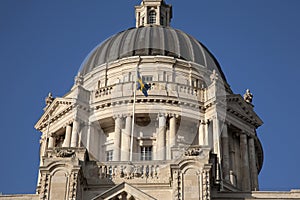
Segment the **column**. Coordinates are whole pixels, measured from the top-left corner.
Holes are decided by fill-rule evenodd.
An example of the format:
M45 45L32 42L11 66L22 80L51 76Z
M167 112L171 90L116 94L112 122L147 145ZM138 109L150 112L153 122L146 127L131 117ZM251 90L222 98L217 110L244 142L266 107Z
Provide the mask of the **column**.
M228 128L226 123L225 122L223 123L222 136L221 134L222 140L222 163L223 177L228 183L230 180L230 174L229 170L230 166L229 149L228 131Z
M221 134L219 124L219 120L217 116L215 116L213 120L213 150L214 150L213 152L218 155L219 160L220 158L220 136Z
M166 147L166 118L164 114L160 114L158 115L159 125L159 129L157 135L157 160L165 160L166 158L165 145Z
M53 148L55 144L55 137L53 133L51 133L49 138L48 147L49 148Z
M170 115L169 124L169 151L170 159L172 159L172 147L175 147L176 145L176 116L174 115Z
M113 157L113 161L120 161L120 157L121 141L121 137L122 125L122 121L121 116L116 116L114 117L115 121L115 125L114 140L114 144Z
M249 163L248 148L247 135L242 133L241 135L240 133L240 146L241 164L241 178L242 190L245 191L249 191L251 190L250 185L250 180Z
M66 127L65 137L64 142L62 146L63 147L70 147L71 137L72 128L70 124L69 123Z
M208 130L206 130L208 141L208 145L210 149L213 149L214 144L213 139L213 121L209 120L207 123L206 128Z
M156 20L156 24L157 24L164 25L159 22L161 22L160 17L161 19L161 8L159 5L157 9Z
M72 133L71 140L71 147L77 147L78 142L79 126L80 125L78 121L74 120L73 123Z
M256 154L255 149L254 138L249 138L249 146L250 162L251 178L251 190L256 191L259 189L258 180L258 172L256 164Z
M206 127L205 128L206 124L204 120L200 120L199 123L198 138L199 144L200 146L204 146L207 145L208 141L207 143Z
M203 144L206 146L210 145L209 144L209 134L208 136L209 132L209 121L207 120L208 121L203 120L202 122L203 126L203 132L204 134L203 139L204 137L203 142Z
M229 144L230 163L230 181L232 185L236 186L236 167L235 150L235 138L232 134L231 136L233 137L230 137Z
M122 138L121 147L121 161L129 161L130 157L130 143L131 135L132 119L131 115L127 115L126 117L125 124L125 130L122 135L121 140Z

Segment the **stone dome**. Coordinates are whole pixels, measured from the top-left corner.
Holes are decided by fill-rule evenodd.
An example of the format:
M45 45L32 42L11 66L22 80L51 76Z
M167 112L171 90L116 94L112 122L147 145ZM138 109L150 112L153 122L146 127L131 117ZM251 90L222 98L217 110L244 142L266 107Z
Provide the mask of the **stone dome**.
M123 58L133 56L154 56L156 55L169 56L177 58L196 63L205 67L211 71L216 70L222 76L223 80L226 80L218 62L205 46L193 37L179 30L174 29L170 27L158 26L150 26L133 28L123 31L107 39L93 50L85 60L81 68L81 74L84 75L90 72L95 68L105 63L111 62Z

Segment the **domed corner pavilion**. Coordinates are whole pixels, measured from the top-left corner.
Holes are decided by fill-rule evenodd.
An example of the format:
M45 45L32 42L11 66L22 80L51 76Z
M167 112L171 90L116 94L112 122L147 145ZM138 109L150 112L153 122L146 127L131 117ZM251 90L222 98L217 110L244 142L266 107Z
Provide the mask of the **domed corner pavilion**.
M136 27L118 33L104 41L91 52L83 63L72 88L65 96L53 98L50 93L46 100L45 112L34 127L42 133L41 142L39 178L37 192L41 199L218 199L222 199L221 192L248 192L259 189L258 176L263 164L263 151L255 130L263 123L253 110L252 95L248 90L244 96L233 93L218 62L205 46L195 38L170 26L173 8L162 0L143 0L141 5L135 7L136 13Z

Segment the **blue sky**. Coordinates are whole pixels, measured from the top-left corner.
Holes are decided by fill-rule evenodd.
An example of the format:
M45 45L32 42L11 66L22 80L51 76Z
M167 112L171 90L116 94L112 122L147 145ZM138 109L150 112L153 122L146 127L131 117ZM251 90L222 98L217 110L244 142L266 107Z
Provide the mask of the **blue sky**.
M111 35L131 27L135 26L134 11L134 5L140 4L140 0L127 0L106 1L92 0L86 1L72 0L53 0L49 1L29 0L0 0L0 88L1 92L0 105L1 142L0 149L0 193L34 193L37 179L39 151L39 141L40 133L33 128L43 111L45 97L50 90L54 96L63 96L71 87L80 66L86 55L97 45ZM257 130L263 146L265 156L263 169L260 174L260 189L265 190L289 190L293 188L300 188L299 123L300 108L298 106L300 95L299 89L300 77L300 37L300 0L253 0L249 1L231 0L222 1L218 0L203 1L195 0L186 1L168 0L167 2L173 5L173 14L172 27L182 30L192 35L207 46L219 61L230 85L235 93L243 94L248 87L254 95L255 110L264 121L264 125Z

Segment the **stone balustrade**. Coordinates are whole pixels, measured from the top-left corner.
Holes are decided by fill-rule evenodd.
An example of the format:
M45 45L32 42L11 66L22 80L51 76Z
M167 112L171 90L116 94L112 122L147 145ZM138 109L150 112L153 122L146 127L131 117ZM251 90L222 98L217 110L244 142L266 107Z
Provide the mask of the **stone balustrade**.
M140 179L149 178L158 178L159 176L159 170L160 166L158 164L145 162L146 163L137 163L117 162L108 162L106 163L102 163L98 165L99 171L99 175L100 179L110 178L111 179L120 178L127 179L131 179L142 178Z
M177 98L181 99L185 99L204 102L206 98L205 91L204 89L197 88L187 85L176 83L170 83L164 82L154 81L150 83L147 83L151 85L151 89L148 92L149 96L165 96ZM101 101L110 100L113 96L113 98L120 97L131 97L133 94L134 82L128 82L126 83L121 83L112 85L107 87L103 87L98 89L94 91L94 101ZM137 96L144 95L141 93L137 92Z
M133 183L150 183L148 182L157 183L168 183L170 175L170 169L168 165L164 162L160 161L147 161L131 162L123 161L125 162L119 161L112 161L110 162L97 162L97 164L88 166L85 172L87 178L92 182L99 184L103 183L103 184L112 182L115 183L121 183L125 181Z

